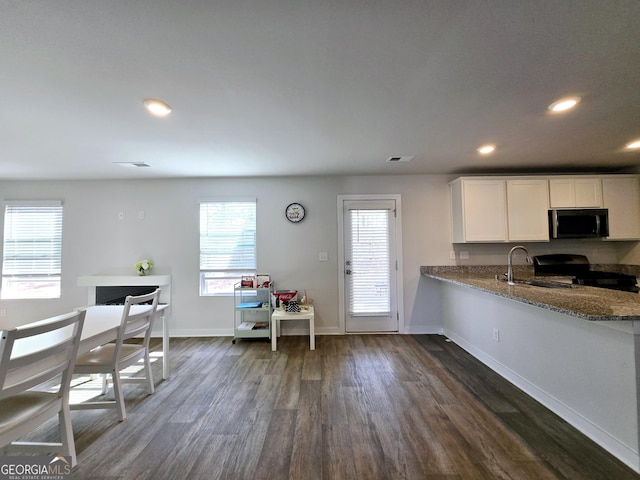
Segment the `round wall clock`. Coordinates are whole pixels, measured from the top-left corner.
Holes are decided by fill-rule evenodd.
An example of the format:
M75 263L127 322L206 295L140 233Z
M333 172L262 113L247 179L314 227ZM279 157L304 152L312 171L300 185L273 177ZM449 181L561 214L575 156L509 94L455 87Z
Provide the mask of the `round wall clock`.
M302 221L305 215L305 210L303 206L298 203L292 203L286 207L285 214L287 219L291 222L296 223Z

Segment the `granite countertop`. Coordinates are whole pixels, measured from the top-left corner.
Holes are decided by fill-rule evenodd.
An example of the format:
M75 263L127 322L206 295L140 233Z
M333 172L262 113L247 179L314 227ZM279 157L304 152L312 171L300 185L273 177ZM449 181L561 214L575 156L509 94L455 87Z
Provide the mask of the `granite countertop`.
M557 279L544 277L534 277L532 268L525 266L514 266L514 277L518 283L512 286L502 279L507 270L507 266L495 265L493 266L421 266L421 274L435 279L481 290L488 293L592 321L601 321L640 320L640 293L626 292L580 285L567 285L563 288L551 288L529 285L521 281L540 280L554 284Z

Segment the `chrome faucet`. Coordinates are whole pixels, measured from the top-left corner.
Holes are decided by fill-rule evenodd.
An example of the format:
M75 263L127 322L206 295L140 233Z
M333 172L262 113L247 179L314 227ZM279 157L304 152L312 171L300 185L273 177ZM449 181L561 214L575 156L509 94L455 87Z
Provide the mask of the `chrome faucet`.
M513 274L512 258L515 251L519 249L523 250L526 255L526 259L527 263L531 263L531 259L527 250L524 246L519 245L514 247L509 251L508 258L508 264L507 281L509 285L515 285Z

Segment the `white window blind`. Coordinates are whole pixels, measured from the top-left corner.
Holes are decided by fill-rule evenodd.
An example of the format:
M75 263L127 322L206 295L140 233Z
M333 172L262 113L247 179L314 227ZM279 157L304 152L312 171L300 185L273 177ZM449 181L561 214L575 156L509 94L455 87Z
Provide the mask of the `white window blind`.
M242 275L255 274L256 270L256 200L249 201L224 201L204 202L200 204L200 261L201 295L211 295L232 293L234 283L239 281Z
M388 314L390 310L390 285L391 279L389 245L389 210L350 210L351 240L351 267L352 273L349 277L350 311L351 315L363 315Z
M61 202L9 202L5 207L2 282L1 299L29 298L60 298L61 256L63 208Z

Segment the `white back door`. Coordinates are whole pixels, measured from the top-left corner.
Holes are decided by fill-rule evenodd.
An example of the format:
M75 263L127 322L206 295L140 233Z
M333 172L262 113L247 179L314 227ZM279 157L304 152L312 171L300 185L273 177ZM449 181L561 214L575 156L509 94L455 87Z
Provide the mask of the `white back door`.
M398 269L396 223L396 199L349 200L345 199L343 203L343 235L343 288L345 329L346 333L367 332L399 332L398 296Z

